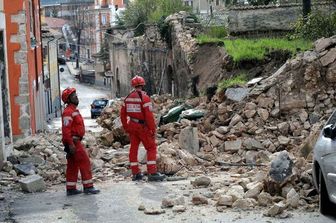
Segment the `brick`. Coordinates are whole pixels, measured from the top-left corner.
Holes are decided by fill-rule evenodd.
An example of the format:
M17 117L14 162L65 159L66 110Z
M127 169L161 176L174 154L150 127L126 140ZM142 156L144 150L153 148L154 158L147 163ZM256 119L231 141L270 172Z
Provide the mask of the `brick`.
M20 94L20 95L24 94L28 94L29 92L29 83L27 82L19 82Z
M26 95L22 95L18 96L15 97L15 103L20 104L25 104L29 103L29 96L27 93Z
M28 63L25 63L21 64L21 76L20 81L28 81ZM24 76L26 78L21 78Z
M15 61L16 64L20 64L27 63L27 52L21 51L17 52L16 51L14 55Z
M22 116L20 118L20 126L21 130L29 130L30 128L30 117L26 115Z
M23 191L31 193L34 192L39 192L44 191L46 190L46 186L44 181L42 177L38 175L31 175L24 178L23 178L19 181L22 189Z
M12 15L11 18L11 22L16 23L26 23L26 16L24 12L16 15Z

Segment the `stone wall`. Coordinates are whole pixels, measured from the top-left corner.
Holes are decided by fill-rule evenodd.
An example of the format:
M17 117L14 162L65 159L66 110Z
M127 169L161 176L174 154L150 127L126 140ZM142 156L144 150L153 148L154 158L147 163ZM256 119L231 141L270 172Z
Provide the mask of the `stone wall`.
M292 29L291 26L302 14L302 4L283 4L279 6L274 5L254 7L252 6L237 7L227 8L223 10L215 12L213 18L211 19L210 24L215 25L223 25L227 27L231 33L253 32L264 31L287 31ZM331 5L324 2L313 4L312 11L319 10L326 12L328 12L332 9L336 9ZM200 18L205 22L209 22L206 18Z
M131 90L130 82L132 77L136 75L140 75L144 77L146 81L146 85L145 89L149 95L160 93L168 93L169 86L167 84L166 70L169 65L168 53L166 43L162 40L159 32L157 26L148 26L144 35L139 37L128 38L124 38L120 35L121 30L114 30L110 43L110 57L112 77L112 97L120 97L127 96Z

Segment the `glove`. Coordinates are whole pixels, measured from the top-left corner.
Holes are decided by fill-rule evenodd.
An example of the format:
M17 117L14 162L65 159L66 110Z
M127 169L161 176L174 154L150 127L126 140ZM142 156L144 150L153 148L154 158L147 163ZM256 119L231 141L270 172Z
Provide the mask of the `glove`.
M65 145L64 151L66 152L66 159L68 159L75 154L76 149L74 145Z

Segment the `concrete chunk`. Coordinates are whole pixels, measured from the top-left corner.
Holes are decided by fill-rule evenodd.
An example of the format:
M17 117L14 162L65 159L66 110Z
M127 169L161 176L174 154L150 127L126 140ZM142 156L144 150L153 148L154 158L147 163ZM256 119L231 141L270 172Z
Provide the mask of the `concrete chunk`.
M42 177L38 175L30 175L32 176L28 176L24 178L23 178L19 181L22 189L23 191L31 193L34 192L40 192L45 190L46 188L45 182L44 181Z

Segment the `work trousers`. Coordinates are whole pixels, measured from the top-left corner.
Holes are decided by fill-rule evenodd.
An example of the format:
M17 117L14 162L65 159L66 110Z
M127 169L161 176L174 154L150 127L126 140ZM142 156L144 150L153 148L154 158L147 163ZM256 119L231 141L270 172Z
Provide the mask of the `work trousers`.
M82 182L84 188L92 187L93 185L91 166L90 162L89 157L84 147L80 141L79 141L75 143L76 150L74 154L67 158L66 180L66 188L69 189L76 189L76 186L78 177L78 173L80 170Z
M129 125L129 134L131 145L129 155L130 167L133 175L134 175L140 172L138 160L138 151L140 142L143 144L147 152L147 171L150 175L157 172L156 161L157 149L155 139L155 135L153 136L147 127L143 124L136 123L130 120Z

